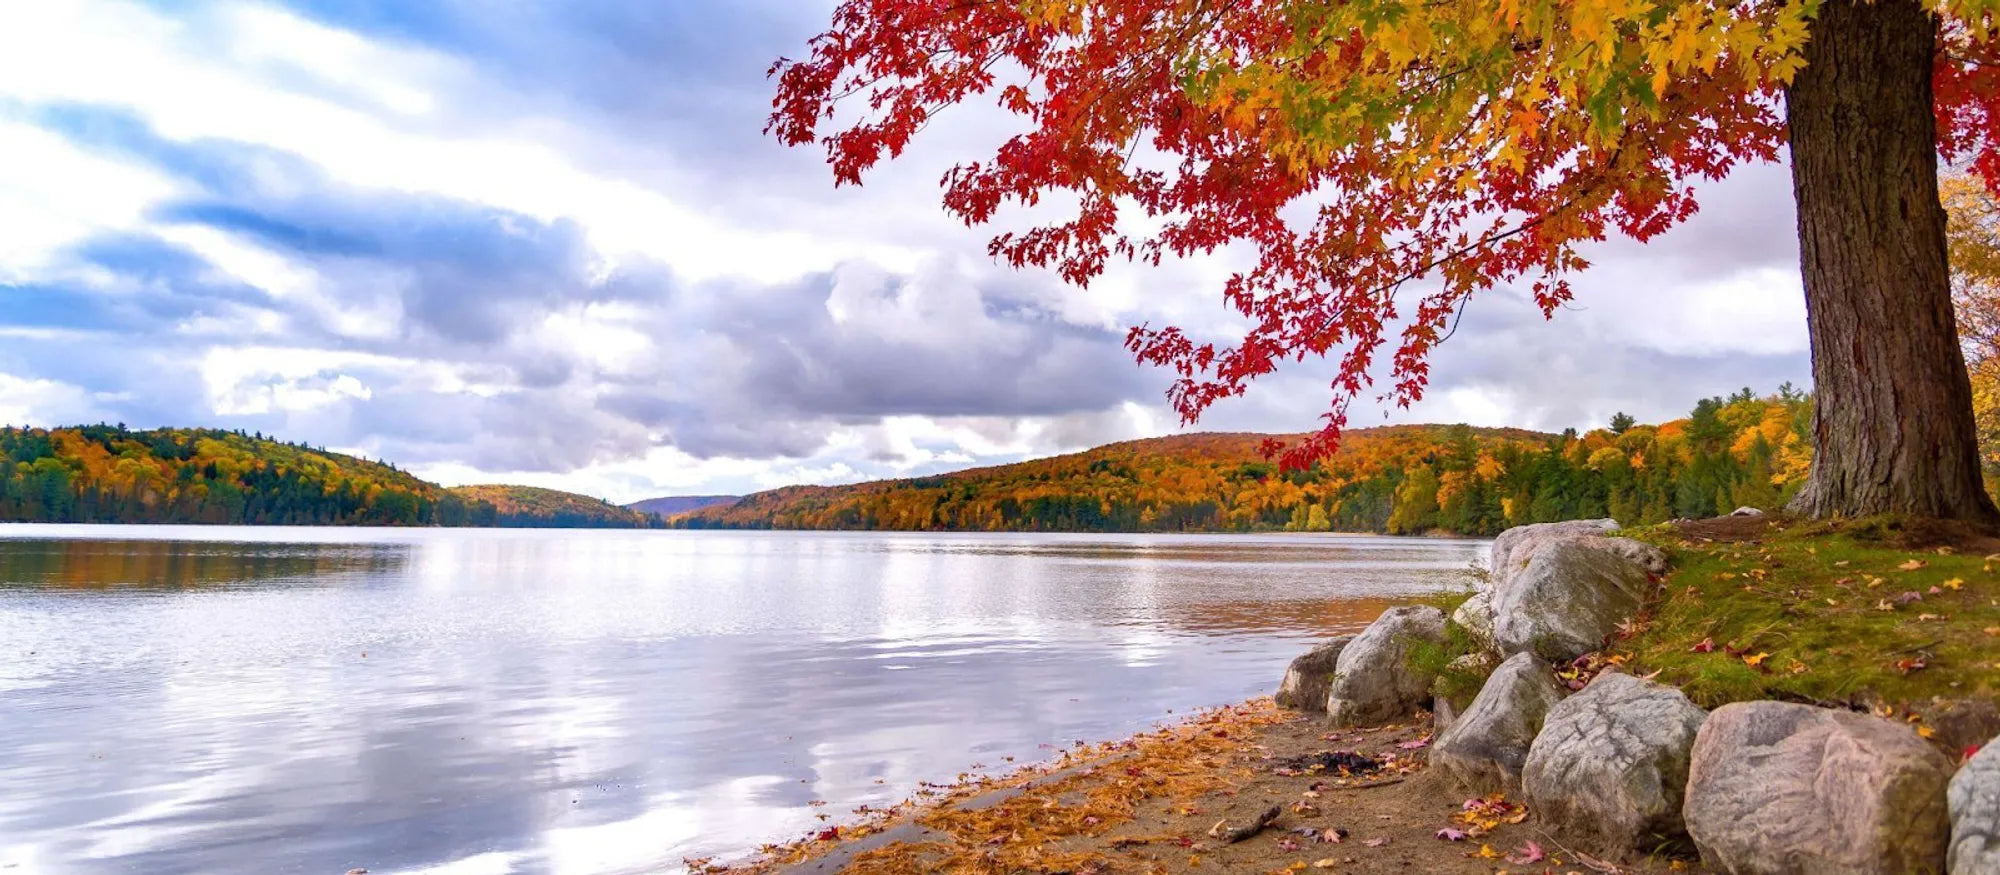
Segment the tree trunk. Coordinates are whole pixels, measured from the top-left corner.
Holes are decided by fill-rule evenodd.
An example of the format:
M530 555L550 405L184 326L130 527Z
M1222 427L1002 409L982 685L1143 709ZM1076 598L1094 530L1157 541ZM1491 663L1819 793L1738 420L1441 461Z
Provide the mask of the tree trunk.
M1984 490L1978 464L1970 386L1954 323L1945 245L1945 216L1939 201L1931 70L1938 23L1916 0L1826 0L1813 22L1803 68L1786 94L1792 163L1815 386L1814 458L1807 483L1790 508L1813 518L1894 513L1991 523L2000 517Z

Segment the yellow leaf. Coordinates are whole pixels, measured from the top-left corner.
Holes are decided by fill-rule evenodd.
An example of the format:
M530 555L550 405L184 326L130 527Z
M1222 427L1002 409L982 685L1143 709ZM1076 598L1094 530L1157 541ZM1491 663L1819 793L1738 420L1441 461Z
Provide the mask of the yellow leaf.
M1477 854L1478 858L1489 859L1496 859L1503 856L1489 844L1482 844Z
M1956 591L1962 588L1964 581L1960 578L1952 578L1943 582L1942 587Z
M1924 560L1912 559L1898 565L1898 569L1909 571L1925 568L1927 564Z
M1931 738L1936 734L1932 727L1919 725L1916 730L1921 737L1927 739Z
M1327 869L1333 868L1336 864L1335 858L1323 858L1312 863L1314 868Z
M1762 652L1752 655L1745 655L1741 658L1745 664L1754 667L1758 666L1770 655L1766 652Z

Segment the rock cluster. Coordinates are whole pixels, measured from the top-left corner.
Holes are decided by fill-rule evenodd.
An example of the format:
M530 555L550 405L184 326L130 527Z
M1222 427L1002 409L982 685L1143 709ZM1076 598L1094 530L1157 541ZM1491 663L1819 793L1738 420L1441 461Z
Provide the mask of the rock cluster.
M1710 868L1740 874L1944 872L1954 875L2000 875L2000 738L1993 739L1954 774L1951 761L1906 725L1864 714L1792 703L1744 701L1707 713L1671 687L1611 670L1572 695L1551 668L1597 650L1638 611L1668 559L1658 548L1614 535L1615 521L1593 520L1517 527L1494 540L1489 580L1449 619L1432 607L1393 608L1357 636L1329 641L1292 663L1279 692L1281 706L1326 712L1337 725L1363 725L1395 720L1429 704L1438 718L1431 763L1470 794L1513 793L1580 845L1608 855L1647 853L1690 842ZM1446 667L1453 679L1492 670L1475 697L1453 701L1435 676L1410 658L1418 648L1446 642L1448 623L1460 626L1483 646ZM2000 718L1989 708L1963 708L1938 723L1954 749L1978 744Z

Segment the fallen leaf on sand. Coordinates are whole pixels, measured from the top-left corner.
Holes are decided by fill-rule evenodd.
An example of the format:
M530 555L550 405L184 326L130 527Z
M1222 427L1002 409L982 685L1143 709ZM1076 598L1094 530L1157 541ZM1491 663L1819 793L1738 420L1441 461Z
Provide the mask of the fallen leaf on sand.
M1537 842L1530 840L1523 846L1507 857L1508 862L1517 865L1525 865L1540 862L1546 859L1546 853Z
M1463 841L1468 837L1466 832L1453 828L1448 827L1439 830L1435 833L1435 837L1439 839L1454 842Z
M1380 837L1364 840L1363 845L1373 848L1383 847L1391 844L1391 838L1387 837Z

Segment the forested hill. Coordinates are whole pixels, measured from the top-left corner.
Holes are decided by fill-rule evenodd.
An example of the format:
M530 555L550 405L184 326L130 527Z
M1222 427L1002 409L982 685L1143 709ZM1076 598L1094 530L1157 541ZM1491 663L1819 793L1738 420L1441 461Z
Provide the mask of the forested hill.
M720 505L733 504L742 497L737 495L695 495L693 496L672 496L647 499L625 505L629 508L638 511L668 516Z
M118 426L101 425L54 429L0 428L0 522L189 523L299 525L506 526L581 525L626 527L657 524L658 519L574 495L566 506L600 505L609 511L568 515L542 512L563 503L549 497L531 506L503 505L478 489L449 490L386 464L239 432L192 429L127 430Z
M831 487L791 487L749 496L732 506L703 509L668 520L680 527L1039 531L1338 531L1413 534L1437 531L1485 536L1525 522L1613 516L1629 524L1725 513L1740 505L1777 506L1802 483L1809 461L1810 398L1790 391L1760 399L1747 390L1733 397L1703 400L1688 418L1657 425L1636 425L1623 415L1603 429L1557 435L1517 430L1428 425L1359 429L1347 433L1339 454L1307 471L1284 473L1258 453L1265 434L1196 434L1115 444L1076 454L930 477Z
M500 525L536 527L599 527L642 528L655 526L660 521L656 515L612 504L603 500L577 494L544 488L513 485L476 485L450 488L449 493L463 499L470 505L489 505L495 508Z

